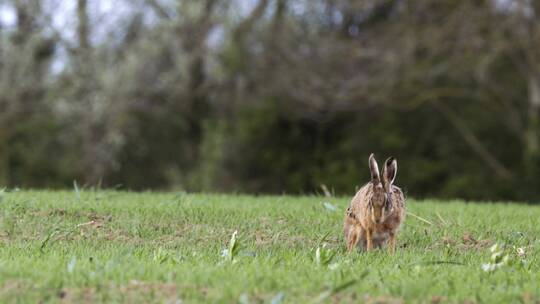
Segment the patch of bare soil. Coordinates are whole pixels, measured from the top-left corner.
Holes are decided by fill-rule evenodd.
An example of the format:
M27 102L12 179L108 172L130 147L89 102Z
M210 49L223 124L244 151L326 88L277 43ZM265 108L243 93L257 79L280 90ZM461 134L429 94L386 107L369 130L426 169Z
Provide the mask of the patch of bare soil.
M138 298L142 295L150 296L155 299L159 299L166 302L170 303L174 303L180 300L178 286L174 284L170 283L152 283L133 280L127 285L120 287L119 289L127 298L129 302L132 302Z
M461 250L482 250L491 247L491 241L486 239L479 239L475 237L471 232L465 232L460 239L455 239L450 236L443 236L440 240L429 246L427 249L431 249L443 247L455 247Z
M365 295L363 299L363 303L370 304L400 304L405 303L404 299L388 296L378 296L374 297Z

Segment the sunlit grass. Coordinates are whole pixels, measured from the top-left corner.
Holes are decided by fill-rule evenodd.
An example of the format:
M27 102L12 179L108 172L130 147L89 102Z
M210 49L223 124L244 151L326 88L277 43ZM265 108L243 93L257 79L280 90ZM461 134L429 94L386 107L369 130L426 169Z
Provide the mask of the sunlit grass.
M0 193L0 302L158 302L295 303L318 302L428 302L445 300L451 302L534 302L540 299L540 282L538 254L540 227L540 207L515 204L477 204L460 202L408 201L408 210L418 217L408 216L398 238L398 250L394 256L382 251L346 254L342 237L342 221L348 198L222 195L171 193L136 193L82 190L77 187L75 191L63 192L28 191ZM495 244L499 245L496 252L489 249Z

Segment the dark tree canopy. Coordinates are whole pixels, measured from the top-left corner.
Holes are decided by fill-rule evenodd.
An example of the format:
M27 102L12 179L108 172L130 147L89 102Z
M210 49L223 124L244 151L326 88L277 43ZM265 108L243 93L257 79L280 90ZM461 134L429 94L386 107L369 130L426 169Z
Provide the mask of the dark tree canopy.
M78 0L69 5L62 1L0 0L0 187L69 187L74 180L83 185L135 189L183 189L191 191L235 191L259 193L314 193L323 184L341 194L349 194L370 177L366 159L372 151L382 158L393 155L400 161L397 182L415 197L456 197L482 199L540 200L540 153L540 5L537 1L515 0L425 0L417 1L273 0L162 0L118 1Z

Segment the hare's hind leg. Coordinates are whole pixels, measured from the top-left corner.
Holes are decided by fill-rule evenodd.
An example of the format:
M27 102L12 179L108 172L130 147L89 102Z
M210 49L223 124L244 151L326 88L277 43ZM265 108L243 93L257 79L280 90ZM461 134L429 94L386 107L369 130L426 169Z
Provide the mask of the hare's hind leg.
M376 248L381 249L386 247L388 242L384 239L375 239L374 237L373 242L373 246L374 250Z
M360 238L361 234L361 227L358 225L354 225L350 227L349 232L347 239L347 250L349 253L353 251L357 244Z

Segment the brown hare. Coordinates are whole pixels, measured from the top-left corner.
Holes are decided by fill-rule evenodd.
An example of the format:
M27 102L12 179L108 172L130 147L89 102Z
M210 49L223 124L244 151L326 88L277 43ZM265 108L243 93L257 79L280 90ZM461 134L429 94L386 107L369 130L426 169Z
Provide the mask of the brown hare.
M346 212L344 222L344 232L347 245L347 249L350 253L359 242L362 247L369 251L375 248L381 248L389 243L388 246L390 252L394 254L396 245L396 234L405 218L405 199L402 190L393 184L397 171L397 161L392 157L388 158L384 164L381 180L377 163L373 153L369 158L369 166L371 173L371 181L362 187L353 198Z

